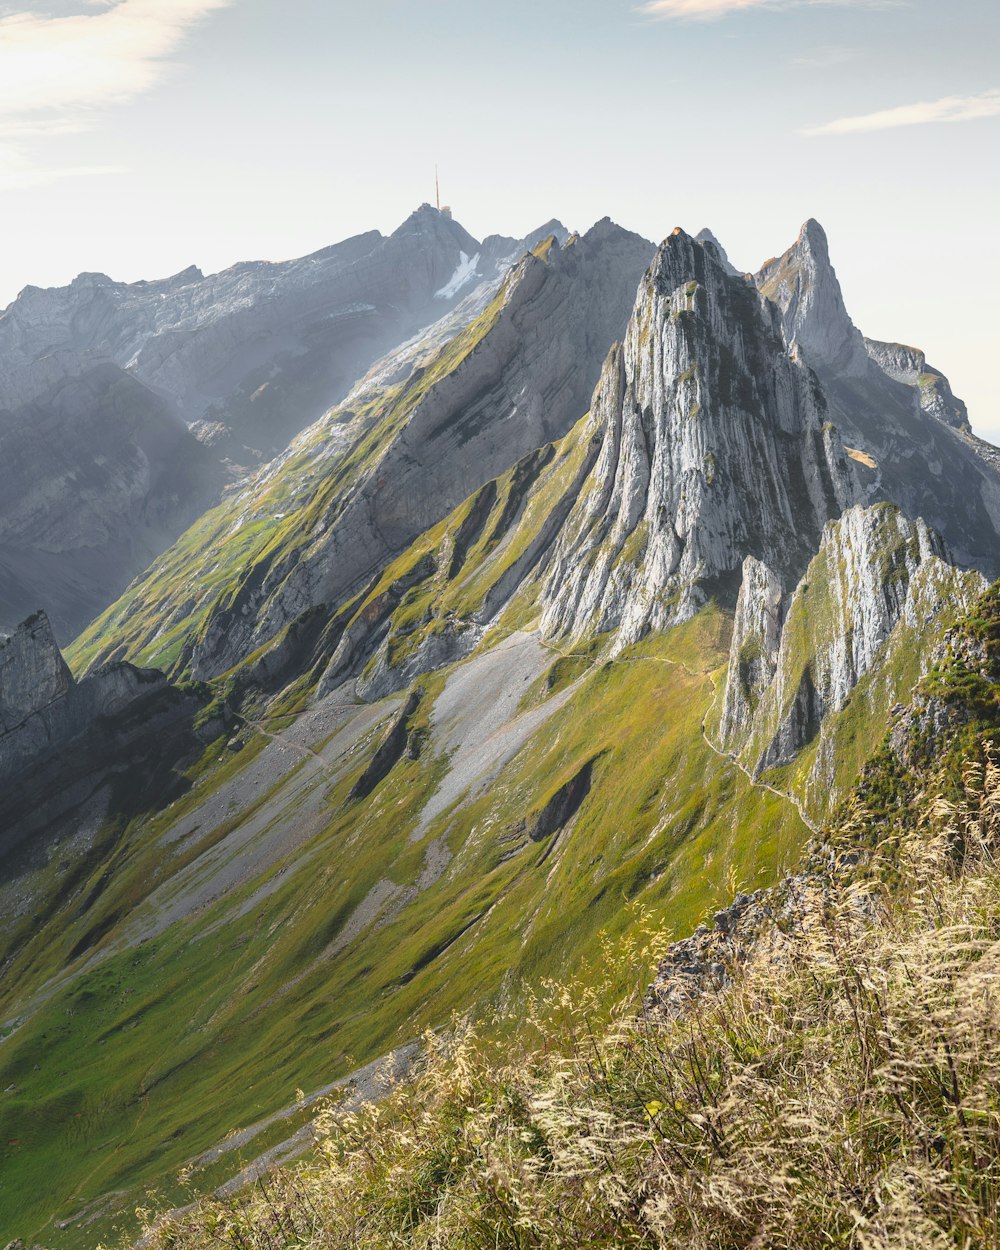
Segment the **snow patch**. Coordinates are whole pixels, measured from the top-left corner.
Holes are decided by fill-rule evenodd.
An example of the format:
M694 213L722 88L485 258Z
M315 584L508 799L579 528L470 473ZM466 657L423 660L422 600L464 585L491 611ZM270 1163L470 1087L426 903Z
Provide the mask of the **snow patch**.
M461 252L459 265L451 279L447 284L435 293L435 298L450 299L456 295L474 278L480 257L479 252L469 259L466 253Z

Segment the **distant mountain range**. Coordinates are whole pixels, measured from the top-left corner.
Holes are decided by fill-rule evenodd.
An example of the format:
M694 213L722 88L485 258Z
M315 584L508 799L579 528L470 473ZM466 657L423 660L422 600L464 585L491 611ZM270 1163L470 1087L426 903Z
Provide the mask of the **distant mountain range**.
M479 243L451 219L424 205L387 238L376 230L287 263L249 262L208 278L194 267L163 281L122 284L102 274L82 274L64 289L26 288L0 317L0 458L4 502L0 510L0 625L9 627L44 602L63 641L72 637L249 468L272 456L341 397L376 358L454 310L457 324L476 313L508 266L540 237L567 235L554 221L526 241L494 236Z

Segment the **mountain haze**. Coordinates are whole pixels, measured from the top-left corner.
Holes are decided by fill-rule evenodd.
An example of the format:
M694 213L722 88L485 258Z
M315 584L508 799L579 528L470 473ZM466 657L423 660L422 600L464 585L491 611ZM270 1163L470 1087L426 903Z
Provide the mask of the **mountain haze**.
M7 571L0 597L0 627L13 628L24 615L45 604L61 639L66 643L250 468L271 457L343 395L380 355L445 317L449 334L474 317L493 295L508 265L538 241L493 236L479 243L451 219L424 205L387 238L375 230L295 261L244 263L209 278L193 267L162 281L123 284L100 274L82 274L64 289L26 288L0 316L0 447L5 501L0 510L0 567ZM540 234L566 238L564 227L553 221Z

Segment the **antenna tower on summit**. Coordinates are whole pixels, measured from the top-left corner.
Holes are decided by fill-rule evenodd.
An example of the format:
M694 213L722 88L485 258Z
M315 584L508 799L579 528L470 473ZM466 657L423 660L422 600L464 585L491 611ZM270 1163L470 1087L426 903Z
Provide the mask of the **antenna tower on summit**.
M436 206L441 215L450 220L452 217L452 211L449 205L442 205L441 200L440 191L439 172L438 167L436 164L435 172Z

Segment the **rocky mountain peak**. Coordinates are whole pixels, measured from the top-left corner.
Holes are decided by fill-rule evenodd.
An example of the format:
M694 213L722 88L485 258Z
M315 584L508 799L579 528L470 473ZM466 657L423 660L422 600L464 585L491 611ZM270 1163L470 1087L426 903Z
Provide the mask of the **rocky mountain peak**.
M735 275L739 272L729 259L725 249L712 231L706 227L701 230L695 237L696 241L703 244L710 244L715 250L722 265L730 274Z
M780 309L783 338L818 377L832 418L853 454L868 502L893 501L910 517L922 517L945 539L959 564L975 566L993 577L1000 569L996 554L1000 525L1000 483L993 453L968 434L968 414L941 373L929 367L922 352L896 344L865 340L848 315L823 228L812 219L804 224L796 242L784 255L765 264L756 276L757 288Z
M824 228L815 218L810 218L801 226L797 241L798 246L810 250L819 263L830 264L828 237Z
M0 735L9 734L33 715L67 693L73 684L73 678L62 656L47 614L40 610L25 621L4 641L0 642Z
M416 235L438 240L446 240L471 256L477 253L480 248L479 242L448 214L427 203L423 203L390 235L394 240Z
M802 571L826 523L854 499L854 480L811 373L784 350L778 312L746 279L729 274L714 246L677 229L664 241L643 280L621 352L611 357L592 403L593 439L601 444L590 483L567 522L545 588L544 628L554 633L617 630L622 645L690 616L711 593L734 591L746 555L767 559L786 576Z
M605 216L596 222L581 236L594 244L611 239L618 239L624 234L632 238L640 237L620 226L610 216Z
M784 338L788 344L796 343L804 351L807 362L813 367L824 366L835 369L843 376L862 375L867 364L862 337L853 324L845 306L839 281L830 259L828 239L822 225L810 218L802 227L794 245L780 257L766 262L756 277L758 289L781 308Z

